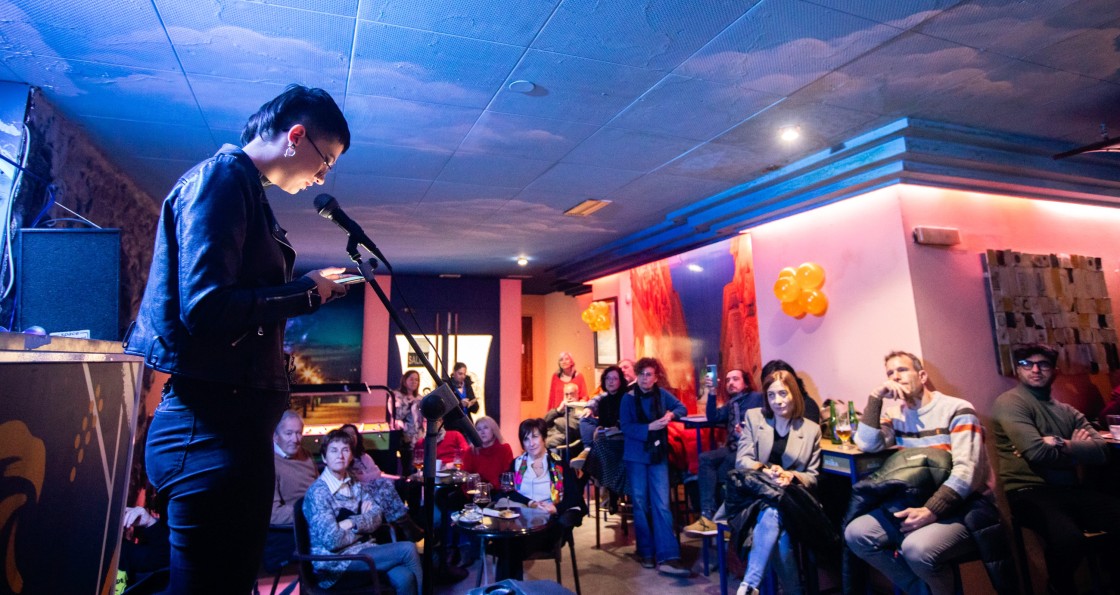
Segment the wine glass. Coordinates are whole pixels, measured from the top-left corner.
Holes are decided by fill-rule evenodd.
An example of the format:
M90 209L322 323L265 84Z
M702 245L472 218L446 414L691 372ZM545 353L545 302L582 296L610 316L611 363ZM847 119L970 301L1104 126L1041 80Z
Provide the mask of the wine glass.
M850 449L850 440L852 432L851 420L848 411L840 411L837 416L837 421L835 431L837 436L840 440L842 449Z
M412 464L415 470L417 475L421 475L424 467L424 460L425 458L423 449L416 449L413 453L413 457Z
M484 482L477 483L477 490L474 496L474 503L484 510L491 502L491 484Z
M505 508L509 508L509 494L514 493L514 473L509 471L501 473L500 478L500 488L503 494L505 504L502 506Z

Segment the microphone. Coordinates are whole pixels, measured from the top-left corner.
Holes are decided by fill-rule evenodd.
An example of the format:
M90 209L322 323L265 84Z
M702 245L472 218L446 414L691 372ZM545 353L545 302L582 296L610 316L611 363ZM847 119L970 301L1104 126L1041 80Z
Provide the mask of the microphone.
M421 412L428 421L434 421L442 419L446 428L460 432L474 446L482 447L482 441L475 427L459 405L459 400L445 382L425 396L421 403Z
M347 216L333 196L322 192L314 200L314 205L319 215L333 222L346 232L357 244L363 246L383 263L388 271L392 273L392 267L374 243L365 233L359 224Z

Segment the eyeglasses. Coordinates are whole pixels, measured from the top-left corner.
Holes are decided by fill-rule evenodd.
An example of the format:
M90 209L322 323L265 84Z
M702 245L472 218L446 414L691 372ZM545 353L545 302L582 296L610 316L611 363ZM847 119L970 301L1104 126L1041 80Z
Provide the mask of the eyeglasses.
M317 146L314 142L309 135L305 137L319 156L321 158L326 169L324 176L332 171L333 167L333 164L329 163L323 153L319 150Z
M1025 360L1017 360L1016 365L1021 369L1026 370L1030 370L1036 366L1038 367L1039 371L1046 372L1050 371L1054 369L1054 364L1046 360L1040 361L1033 361L1023 359Z

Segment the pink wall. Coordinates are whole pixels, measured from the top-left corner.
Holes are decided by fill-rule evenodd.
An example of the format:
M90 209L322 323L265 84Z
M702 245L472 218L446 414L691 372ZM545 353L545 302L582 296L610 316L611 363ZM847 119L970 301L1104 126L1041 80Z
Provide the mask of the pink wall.
M1035 253L1069 253L1102 257L1109 294L1115 300L1120 294L1120 213L1118 209L914 186L898 186L906 244L915 290L915 302L924 353L934 379L942 390L970 400L984 416L997 395L1015 384L1013 380L998 374L979 254L988 249L1007 249ZM1057 397L1083 410L1099 407L1102 392L1106 399L1110 387L1108 375L1059 377ZM945 226L959 229L962 243L950 248L923 246L910 241L908 235L914 226Z
M755 261L759 329L763 362L776 358L785 359L799 371L812 395L819 401L830 398L855 401L861 409L870 391L884 380L882 357L894 348L921 353L920 336L897 190L893 186L750 229ZM798 320L785 315L771 289L781 269L810 260L823 266L827 277L822 289L829 301L829 309L821 318L810 315Z
M362 381L369 385L387 385L388 337L391 323L388 313L376 294L367 284L360 287L366 292L364 298L364 318L362 346ZM382 392L376 391L374 395L363 395L361 401L361 421L383 421L385 417L385 399ZM391 277L382 275L375 276L379 285L386 295L391 295Z
M521 368L520 364L522 351L521 330L522 306L520 280L504 279L499 281L500 302L499 307L500 316L499 331L499 356L501 365L500 402L502 436L509 442L512 436L515 447L518 426L521 420Z

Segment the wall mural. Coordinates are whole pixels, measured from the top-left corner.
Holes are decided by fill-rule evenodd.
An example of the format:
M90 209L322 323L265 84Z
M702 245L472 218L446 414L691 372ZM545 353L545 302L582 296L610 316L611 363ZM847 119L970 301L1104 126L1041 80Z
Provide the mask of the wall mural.
M1007 376L1014 376L1011 352L1022 344L1039 342L1054 345L1060 348L1059 368L1068 373L1097 373L1120 369L1120 359L1117 352L1117 334L1100 257L1057 254L1031 254L1005 250L989 250L980 256L988 284L989 300L1000 372Z
M752 253L749 236L738 236L729 240L636 268L630 271L635 345L635 354L639 357L658 357L669 373L668 383L690 412L697 412L697 399L701 392L699 371L715 364L718 379L730 368L742 368L755 378L761 367Z

